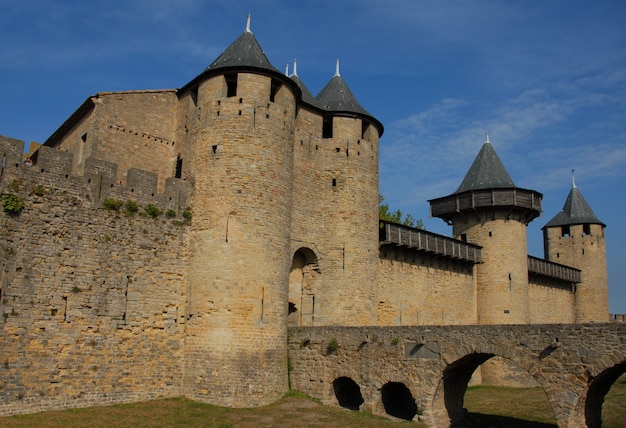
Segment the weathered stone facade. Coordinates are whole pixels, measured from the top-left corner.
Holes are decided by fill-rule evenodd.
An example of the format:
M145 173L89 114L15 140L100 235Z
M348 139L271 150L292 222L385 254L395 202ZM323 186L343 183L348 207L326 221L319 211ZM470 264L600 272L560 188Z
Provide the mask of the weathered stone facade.
M1 214L3 237L0 246L0 268L2 311L0 410L3 414L30 412L53 408L73 407L177 396L184 393L181 376L184 359L183 344L187 290L185 283L188 250L188 227L179 215L172 219L153 219L148 216L128 216L102 209L92 177L71 175L68 161L66 174L42 171L39 165L24 167L20 158L9 157L2 178L2 193L10 192L23 198L26 206L19 215ZM143 200L128 188L116 187L110 192L145 204L159 202L153 198ZM7 154L7 140L2 138L0 147ZM43 161L45 151L40 153L42 164L52 165L52 161Z
M288 388L288 357L302 371L317 379L327 370L318 362L308 366L288 335L309 331L329 339L326 330L298 330L305 327L334 326L348 327L574 323L582 305L592 305L584 321L606 320L606 269L603 244L571 267L557 264L564 251L541 262L527 258L526 226L540 206L540 195L533 191L519 191L521 205L530 194L533 204L519 209L516 190L507 193L503 207L462 213L444 197L444 213L451 213L455 239L378 221L378 151L383 125L358 104L338 72L315 99L295 75L287 77L272 67L248 29L206 70L179 90L99 93L89 98L32 156L33 166L22 162L24 142L0 136L0 194L20 197L26 205L19 213L0 212L2 243L0 247L0 415L177 396L225 406L257 406L277 400ZM438 328L436 344L453 343L457 335L494 334L493 343L515 341L515 327L494 327ZM354 360L354 366L342 375L357 380L373 362L399 371L387 380L402 383L403 360L392 352ZM605 294L580 300L574 285L589 262L605 269L583 278ZM133 214L104 208L105 199L136 203L140 212ZM420 406L433 398L418 382L408 385ZM327 385L301 389L330 403ZM396 341L395 330L377 330L382 342ZM450 358L434 363L433 377L454 361ZM510 353L481 350L486 355L514 358ZM455 351L459 358L476 351L462 346ZM409 335L401 334L393 350L406 345ZM428 421L435 425L442 412L438 406ZM607 343L621 353L611 336ZM453 408L449 417L457 418L459 409ZM153 217L156 208L168 213ZM559 327L546 327L553 336Z
M318 398L324 403L369 410L376 414L391 414L405 419L418 418L432 427L446 427L464 417L463 397L472 373L482 364L493 359L500 358L543 388L553 409L559 427L600 427L602 402L608 388L626 368L626 350L624 346L626 323L605 324L462 326L377 327L303 327L290 329L289 346L291 367L290 378L292 387Z

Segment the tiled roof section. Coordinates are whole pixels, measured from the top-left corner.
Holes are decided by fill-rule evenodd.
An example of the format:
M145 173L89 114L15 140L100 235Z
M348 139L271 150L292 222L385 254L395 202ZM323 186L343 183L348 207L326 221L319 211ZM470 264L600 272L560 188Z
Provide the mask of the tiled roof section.
M239 67L252 67L267 70L274 72L279 72L276 68L271 65L255 37L250 31L246 30L206 69L213 70L222 68Z
M365 110L358 102L341 76L336 74L320 92L317 96L316 99L319 105L325 109L331 111L336 112L355 113L368 116L369 117L373 117L370 113Z
M547 223L544 228L549 227L562 226L580 224L598 224L603 226L607 226L599 220L576 186L574 185L570 191L562 210Z
M321 108L319 103L299 77L296 75L291 75L290 78L297 84L300 89L302 93L302 100L306 103L311 105L315 107Z
M487 139L467 173L461 184L455 193L459 193L472 190L495 188L516 188L516 187L498 156L493 147Z

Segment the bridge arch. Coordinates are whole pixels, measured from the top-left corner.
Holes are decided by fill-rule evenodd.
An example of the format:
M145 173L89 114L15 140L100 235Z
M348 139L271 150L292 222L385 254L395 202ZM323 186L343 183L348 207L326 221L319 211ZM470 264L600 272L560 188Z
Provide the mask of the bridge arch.
M414 397L409 389L404 383L398 382L388 382L381 387L381 400L386 413L392 416L411 421L418 414L418 408Z
M346 376L342 376L333 381L333 390L340 406L352 410L359 410L360 407L364 402L359 385L351 378Z
M449 420L449 424L455 424L466 418L467 412L464 406L465 395L471 378L475 371L483 364L495 357L499 357L507 362L510 367L514 367L526 373L529 377L533 378L546 394L546 398L552 407L551 401L545 387L545 379L538 373L532 374L532 364L524 360L516 360L503 356L504 352L499 352L495 349L490 349L489 352L472 352L461 357L449 364L443 369L441 379L434 394L433 405L434 414L441 419Z
M611 387L626 371L626 360L621 362L605 369L595 376L591 378L586 390L586 394L581 394L576 410L573 414L572 418L581 420L584 419L587 428L601 428L602 424L602 406L605 398Z

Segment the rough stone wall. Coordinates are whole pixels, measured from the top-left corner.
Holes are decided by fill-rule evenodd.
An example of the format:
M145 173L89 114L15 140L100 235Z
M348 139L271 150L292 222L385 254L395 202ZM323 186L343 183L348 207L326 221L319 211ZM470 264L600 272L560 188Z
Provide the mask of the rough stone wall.
M107 160L119 165L117 180L127 181L126 172L132 168L153 172L159 179L157 184L158 192L164 192L166 178L174 175L176 152L174 135L177 103L175 90L163 90L161 91L135 91L108 93L100 93L90 98L95 106L88 116L81 121L54 145L59 149L72 152L74 156L74 173L82 174L85 167L85 160L90 157Z
M453 235L458 238L465 233L468 242L483 246L483 263L476 265L478 323L483 324L525 324L530 322L529 313L529 301L526 226L521 220L514 218L508 210L485 210L475 216L471 215L454 221Z
M95 145L98 140L98 136L100 131L97 125L96 117L97 115L94 102L95 97L90 97L84 104L90 106L90 108L81 119L78 123L77 123L56 143L54 147L62 151L68 152L72 154L72 158L71 173L78 175L83 174L85 169L85 161L92 156L95 150Z
M562 236L561 227L546 228L544 232L544 241L546 257L551 261L564 264L581 269L582 282L576 286L576 322L607 322L609 317L608 300L608 280L606 262L606 253L604 229L603 225L593 224L589 225L589 233L584 233L584 226L582 224L569 226L569 236Z
M529 282L529 313L530 323L541 324L551 324L572 323L576 322L575 317L575 305L576 293L570 289L533 282Z
M289 320L296 324L309 325L321 324L328 322L323 313L328 303L324 300L322 292L324 284L332 283L335 275L339 268L340 256L340 249L332 240L332 228L328 226L328 215L325 211L326 205L319 202L327 198L332 189L333 170L325 167L328 148L321 135L323 117L318 113L301 106L297 112L294 142L293 208L291 230L291 252L294 256L294 265L290 277L290 289L289 300L294 306ZM303 269L305 265L309 265L309 278L305 281ZM300 252L297 261L295 255L298 250L305 251L310 255L308 259ZM303 265L300 269L298 262Z
M152 218L145 215L126 216L102 208L84 177L40 172L36 165L30 168L21 165L4 171L0 183L0 194L12 193L23 198L26 206L18 216L0 212L0 283L1 287L0 374L0 413L8 414L178 396L182 395L184 326L186 309L187 227L180 219Z
M476 308L476 289L473 264L436 257L387 246L381 248L379 265L379 279L377 301L378 326L414 325L454 325L473 324L477 323Z
M622 340L626 333L626 325L619 323L604 324L535 325L386 327L302 327L289 329L290 377L292 387L319 399L326 404L339 405L332 382L342 377L350 378L356 383L364 401L359 408L378 414L386 414L381 389L390 382L402 383L408 388L422 414L419 418L431 427L449 427L450 421L463 416L463 397L472 372L495 356L530 377L543 388L553 408L558 425L564 427L582 427L585 420L584 414L586 401L594 399L591 384L611 378L610 372L626 362L626 351Z
M190 319L187 326L185 384L189 398L221 405L241 407L268 404L280 398L288 390L286 332L288 280L291 258L289 242L292 204L293 134L295 111L295 98L291 88L285 85L275 94L274 101L270 100L271 77L256 74L238 73L236 96L227 96L224 76L211 77L200 85L198 92L198 109L202 110L199 121L189 114L187 139L194 148L192 166L195 172L195 190L192 206L194 213L190 241Z
M298 112L294 142L294 208L292 220L292 253L302 247L310 249L318 260L319 274L310 295L315 297L315 311L314 318L316 324L354 325L375 323L378 250L378 133L370 124L364 134L361 118L333 117L333 127L332 138L322 138L322 115L302 108Z

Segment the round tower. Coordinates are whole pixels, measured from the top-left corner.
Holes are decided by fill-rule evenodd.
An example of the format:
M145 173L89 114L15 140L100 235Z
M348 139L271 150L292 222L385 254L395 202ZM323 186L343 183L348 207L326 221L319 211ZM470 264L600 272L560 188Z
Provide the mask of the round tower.
M604 227L607 226L598 219L576 185L572 173L572 186L562 210L543 227L544 245L545 258L553 262L564 264L581 270L581 281L576 287L576 302L575 307L576 323L609 322L608 294L608 283Z
M271 65L250 30L248 17L247 29L201 74L179 91L179 133L191 156L190 167L195 186L192 204L193 216L190 236L188 310L185 345L185 384L189 398L224 406L239 407L263 405L278 400L288 390L287 353L287 300L289 269L291 265L289 249L292 200L293 136L296 100L300 92L295 84Z
M488 137L458 189L451 195L429 201L431 206L431 215L442 219L453 226L453 235L455 239L460 239L483 247L483 263L476 265L475 274L478 324L529 324L528 259L526 232L526 225L540 214L542 195L535 191L516 187L492 146Z

